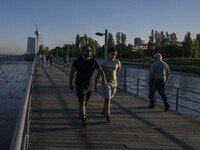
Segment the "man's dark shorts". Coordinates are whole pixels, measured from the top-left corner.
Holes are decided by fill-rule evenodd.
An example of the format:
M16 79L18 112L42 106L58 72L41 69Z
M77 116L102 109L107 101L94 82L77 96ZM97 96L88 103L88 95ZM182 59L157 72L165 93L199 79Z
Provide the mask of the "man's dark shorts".
M79 103L80 102L84 102L82 101L84 100L88 101L91 96L91 95L94 90L94 86L92 85L88 86L76 86L76 94L78 98Z

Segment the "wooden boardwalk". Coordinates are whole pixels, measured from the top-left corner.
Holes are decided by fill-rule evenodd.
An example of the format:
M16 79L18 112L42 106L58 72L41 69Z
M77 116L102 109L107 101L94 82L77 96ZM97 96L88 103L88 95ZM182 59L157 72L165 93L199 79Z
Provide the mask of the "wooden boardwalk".
M91 98L87 109L88 123L88 128L85 129L81 127L81 122L78 116L78 102L74 91L69 90L68 85L68 73L61 70L54 66L50 67L45 65L37 67L34 83L32 101L32 116L31 123L30 146L30 150L41 149L55 150L76 149L114 149L112 150L121 149L159 149L175 149L196 150L200 149L200 121L196 121L192 119L171 110L168 112L163 112L163 107L157 106L154 110L146 108L148 101L131 94L118 90L118 91L111 104L111 124L107 124L105 118L101 117L100 113L103 107L103 99L100 84L97 92L94 92Z

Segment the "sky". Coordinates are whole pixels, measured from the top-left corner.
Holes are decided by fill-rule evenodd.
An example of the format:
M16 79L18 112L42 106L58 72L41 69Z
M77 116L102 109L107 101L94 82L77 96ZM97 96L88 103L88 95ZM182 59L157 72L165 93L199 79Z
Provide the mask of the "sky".
M70 44L75 43L75 39L77 34L81 36L86 35L98 41L102 46L104 43L104 37L96 36L95 33L100 32L104 33L106 29L113 34L114 40L117 32L123 32L127 37L127 44L134 44L134 38L139 37L144 38L147 44L152 29L160 32L162 31L170 33L176 33L178 40L183 41L186 33L191 32L192 39L196 38L196 34L200 33L200 0L0 0L0 54L24 54L27 50L27 37L35 37L34 32L37 30L35 26L37 23L41 34L40 38L40 42L51 49L68 43Z

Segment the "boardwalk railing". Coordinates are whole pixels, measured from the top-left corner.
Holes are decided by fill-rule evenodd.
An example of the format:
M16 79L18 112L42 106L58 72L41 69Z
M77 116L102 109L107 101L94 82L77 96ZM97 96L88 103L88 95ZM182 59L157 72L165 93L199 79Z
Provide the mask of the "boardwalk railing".
M166 92L167 95L169 100L168 100L170 104L172 104L173 107L170 108L182 113L183 112L189 115L192 113L190 112L185 112L185 108L186 109L193 112L200 114L200 93L193 91L185 89L167 85ZM123 66L122 65L122 70L119 72L118 77L118 88L120 88L126 91L137 95L144 98L148 99L149 92L148 81L143 79L131 77L132 76L128 76L127 71L127 67ZM60 58L55 58L54 62L60 65L63 65L63 60ZM156 94L155 101L162 105L162 101L157 92ZM180 112L179 109L184 109L184 110L180 110Z
M18 117L17 123L15 129L12 139L12 141L9 149L12 150L23 150L28 149L29 141L29 136L30 120L31 102L31 94L32 82L33 74L35 71L36 61L34 61L32 67L32 73L31 78L30 78L28 87L25 99L22 105L21 106L20 111Z
M166 92L167 95L169 100L171 100L168 102L172 104L176 107L174 108L177 112L179 109L180 108L184 108L197 113L200 113L199 109L200 105L200 93L198 92L193 91L185 89L167 85ZM123 68L119 75L118 81L120 86L117 86L124 90L135 94L139 96L141 96L145 98L148 98L149 91L148 82L149 81L138 78L135 78L127 75L127 67L121 67ZM156 94L156 101L162 100L159 98L161 97Z

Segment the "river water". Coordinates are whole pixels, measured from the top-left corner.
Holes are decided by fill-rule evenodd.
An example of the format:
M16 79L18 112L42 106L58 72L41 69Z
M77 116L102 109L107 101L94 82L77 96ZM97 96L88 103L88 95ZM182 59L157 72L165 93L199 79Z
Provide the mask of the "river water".
M178 98L178 110L179 112L194 118L198 120L200 120L200 76L186 73L173 72L172 70L170 78L167 85L166 91L169 103L170 103L171 107L172 110L176 110L176 102L177 96ZM129 92L135 94L137 93L137 84L139 81L138 88L139 90L138 95L148 100L148 96L149 92L148 81L149 69L147 68L129 67L131 66L127 67L127 83L126 81L128 93ZM124 78L124 69L123 67L118 76L118 81L119 87L123 88ZM161 105L163 105L159 95L160 94L156 93L156 101ZM178 94L178 97L177 95L177 89L179 89Z
M23 103L30 78L32 69L32 62L28 61L9 61L11 60L3 61L1 59L0 64L0 131L1 129L0 136L0 149L7 148L11 141L13 133L16 123L21 104Z

